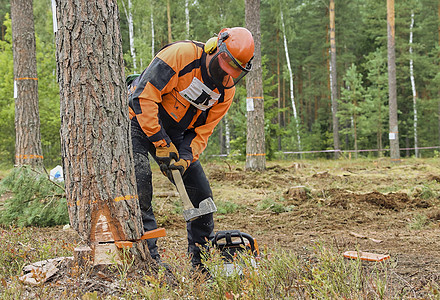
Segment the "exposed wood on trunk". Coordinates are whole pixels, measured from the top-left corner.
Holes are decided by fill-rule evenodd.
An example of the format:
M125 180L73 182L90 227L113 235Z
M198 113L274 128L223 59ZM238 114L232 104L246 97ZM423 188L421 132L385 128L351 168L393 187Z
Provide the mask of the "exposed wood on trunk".
M11 0L11 12L12 34L14 71L15 123L16 134L15 147L15 162L16 166L27 165L42 167L43 163L43 158L41 142L40 127L38 89L37 63L36 58L36 47L33 12L33 0Z

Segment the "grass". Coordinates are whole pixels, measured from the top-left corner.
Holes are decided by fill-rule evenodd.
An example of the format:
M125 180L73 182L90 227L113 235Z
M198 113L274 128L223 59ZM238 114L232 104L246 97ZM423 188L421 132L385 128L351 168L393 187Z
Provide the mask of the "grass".
M411 230L420 230L426 227L430 224L430 221L426 215L418 214L416 214L411 220L408 225L408 228Z
M217 209L217 213L220 214L229 214L234 213L240 209L240 205L236 204L236 203L228 201L217 201L216 203Z
M170 265L174 275L172 283L167 275L165 269L161 268L156 274L140 270L140 276L133 276L131 270L136 269L130 259L121 265L111 265L115 275L113 286L118 286L116 291L102 290L98 292L91 290L83 290L82 294L75 296L79 299L310 299L389 299L397 297L401 291L398 286L392 285L388 275L393 269L393 262L377 263L364 263L359 260L348 260L343 258L342 254L332 247L323 243L316 243L309 256L301 256L290 251L279 249L265 250L258 259L250 254L242 252L233 261L233 271L228 273L223 267L224 262L218 250L212 250L204 256L204 262L214 277L208 280L201 274L197 273L195 277L191 277L191 271L188 258L171 252L165 254L164 259ZM56 240L36 238L33 229L8 228L2 230L1 246L4 250L0 256L0 282L0 299L18 299L29 293L29 288L19 283L17 279L22 267L27 263L70 254L71 249ZM55 287L60 284L47 282L42 286L31 289L38 291L39 299L46 299L54 296L59 299L72 299L74 295L70 293L67 287L64 293L54 294ZM434 299L439 290L438 284L432 283L430 292ZM14 246L19 240L22 246L13 253Z
M0 279L17 276L20 274L22 268L27 264L38 261L56 257L71 256L73 252L74 245L54 237L41 236L41 232L38 228L0 227Z

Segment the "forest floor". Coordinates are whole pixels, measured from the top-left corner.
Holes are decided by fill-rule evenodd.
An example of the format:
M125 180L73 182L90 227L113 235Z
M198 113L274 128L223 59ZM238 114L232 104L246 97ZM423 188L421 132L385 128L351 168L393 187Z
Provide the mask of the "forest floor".
M244 172L242 163L211 162L203 164L211 184L214 198L219 210L215 215L215 230L237 229L253 236L257 240L261 250L282 249L291 251L303 257L313 257L313 249L319 243L333 247L341 256L345 251L356 250L390 255L388 279L390 284L405 290L405 295L417 298L428 283L440 283L440 159L404 159L399 163L392 163L388 158L331 161L325 160L312 160L267 162L267 170L263 172ZM154 207L159 226L166 228L167 236L159 239L159 246L166 262L167 253L186 253L186 225L181 215L180 200L173 186L162 176L157 168L153 168L154 192ZM69 239L61 227L34 229L35 234L56 236L65 242Z
M440 162L439 158L422 160L404 159L399 163L393 163L387 158L372 160L351 160L329 161L323 160L288 162L267 162L267 172L243 172L241 167L223 163L204 164L221 214L215 216L216 230L236 229L254 236L261 248L281 248L308 256L317 242L331 245L341 253L352 250L357 250L390 255L393 267L389 275L400 286L411 289L415 296L428 282L440 282ZM156 208L159 224L167 229L168 236L160 240L160 246L165 249L186 250L186 228L179 215L172 215L168 213L179 199L156 199ZM154 185L157 195L172 189L171 185L161 180ZM306 194L296 192L306 189Z

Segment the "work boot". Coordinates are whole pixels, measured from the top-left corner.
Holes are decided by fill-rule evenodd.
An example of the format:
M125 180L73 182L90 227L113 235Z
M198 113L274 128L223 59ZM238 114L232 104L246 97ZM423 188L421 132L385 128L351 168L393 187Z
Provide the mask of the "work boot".
M160 267L164 268L167 271L171 273L171 266L168 264L162 261L161 256L158 254L152 257L152 258L155 263Z

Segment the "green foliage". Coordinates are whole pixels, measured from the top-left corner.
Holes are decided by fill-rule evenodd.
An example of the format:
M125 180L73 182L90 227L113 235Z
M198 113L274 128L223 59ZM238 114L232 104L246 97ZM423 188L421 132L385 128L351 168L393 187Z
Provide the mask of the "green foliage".
M234 213L240 208L239 205L233 202L227 201L216 201L217 211L218 214L229 214Z
M49 226L60 225L69 223L69 219L66 200L63 188L48 179L47 175L37 173L29 167L25 166L13 170L8 176L1 181L0 186L2 195L7 192L12 193L12 197L6 200L0 219L0 224L7 225L12 224L20 226Z
M286 206L283 204L279 202L269 198L266 198L258 203L257 205L257 209L261 211L267 211L269 210L274 213L281 213L290 211L295 207L291 206Z
M362 85L362 74L358 73L357 68L353 63L344 76L345 85L346 87L342 89L342 96L339 102L339 107L337 115L339 118L341 124L345 125L340 132L344 134L348 134L353 135L355 148L357 151L359 121L359 117L362 112L362 105L364 102L364 97L365 91Z
M298 150L296 128L290 96L289 75L285 54L283 35L285 33L294 79L294 97L297 110L303 150L325 150L333 148L332 126L329 81L329 31L328 3L323 1L284 0L280 1L263 0L260 9L262 66L265 109L266 155L271 160L277 152ZM357 138L358 148L388 148L388 103L386 3L379 0L355 0L338 2L335 9L336 18L337 82L341 97L340 113L341 149L352 149L354 145L354 123L350 121L356 114ZM438 3L434 0L413 0L395 3L396 39L396 68L399 116L399 133L409 148L414 142L412 94L409 76L409 59L413 58L415 79L418 98L418 143L420 147L436 145L440 134L437 115L439 98L438 89L440 85L438 29ZM224 27L245 26L245 1L195 1L173 0L147 1L131 0L134 26L134 42L137 64L135 71L129 47L128 25L123 5L128 9L128 0L118 0L126 74L138 73L147 67L154 53L168 43L167 3L170 3L171 33L173 41L188 39L204 42ZM50 1L34 0L34 7L39 87L41 133L44 161L47 167L59 165L61 153L59 130L60 126L58 85L56 81L55 41L53 31ZM11 38L11 22L8 14L10 2L2 0L0 7L1 36L0 41L0 154L0 163L12 165L14 161L15 141L13 85L13 64ZM215 129L204 155L237 154L238 159L245 160L247 125L245 80L239 86L232 106L226 117ZM356 67L357 77L363 79L358 87L363 89L362 98L356 106L348 94L347 71L353 63ZM409 25L411 21L411 10L415 14L413 54L409 54ZM190 34L187 34L185 6L188 2ZM281 29L280 14L283 11L286 32ZM226 149L226 129L230 132L230 148ZM328 157L328 154L310 154L303 157ZM423 151L423 155L432 155L430 151Z

